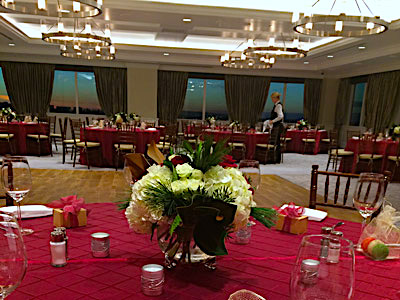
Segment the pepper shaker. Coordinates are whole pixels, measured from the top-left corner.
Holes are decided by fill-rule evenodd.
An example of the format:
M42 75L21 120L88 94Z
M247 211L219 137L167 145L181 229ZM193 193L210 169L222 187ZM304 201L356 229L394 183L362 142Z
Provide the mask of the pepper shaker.
M58 230L56 231L51 232L50 242L51 260L51 265L55 267L62 267L66 265L67 264L66 257L66 242L65 242L63 233Z
M321 259L325 259L328 257L329 243L329 236L332 230L332 228L330 227L322 227L321 230L321 232L324 236L321 240L320 258Z

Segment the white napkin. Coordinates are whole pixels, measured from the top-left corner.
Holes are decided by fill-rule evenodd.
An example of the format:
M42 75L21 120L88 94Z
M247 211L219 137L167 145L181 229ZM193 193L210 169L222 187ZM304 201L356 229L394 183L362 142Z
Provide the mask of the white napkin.
M21 217L24 218L34 218L39 217L48 216L53 214L53 209L47 207L43 205L22 205L21 208ZM1 211L9 213L17 214L17 206L7 206L9 207L4 207L0 208L0 212Z
M147 128L148 131L156 131L158 129L154 128Z
M321 221L327 217L328 213L323 211L307 208L305 208L303 215L303 216L307 216L310 221L316 221L320 222ZM286 204L281 207L283 209L289 205ZM298 207L297 205L296 207Z

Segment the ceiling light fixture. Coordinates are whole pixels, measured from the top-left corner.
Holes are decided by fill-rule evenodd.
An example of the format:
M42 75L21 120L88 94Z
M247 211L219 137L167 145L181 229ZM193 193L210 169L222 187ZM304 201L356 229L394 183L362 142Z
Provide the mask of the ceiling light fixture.
M10 43L8 44L10 47L14 47L15 45L15 43Z
M389 23L377 16L374 16L368 5L366 4L366 0L362 1L371 14L372 16L361 16L347 15L343 13L336 15L308 15L304 14L302 18L294 22L294 26L293 28L297 33L314 36L323 37L357 37L375 34L379 34L385 32L389 27ZM354 0L356 3L360 13L361 13L361 9L359 5L358 0ZM336 3L336 0L332 4L331 12ZM313 6L322 0L317 0Z
M192 22L192 19L190 18L183 18L182 21L186 23L188 23Z
M306 64L306 65L310 63L307 61L305 61L304 64Z
M30 0L32 1L24 0L0 0L0 6L8 10L19 13L34 15L39 15L49 17L76 18L81 18L94 17L100 15L102 12L102 0L74 0L76 1L68 0Z
M296 47L291 47L270 46L266 47L250 47L243 52L247 55L273 56L277 58L289 59L293 59L302 58L307 56L307 51L301 49Z
M171 54L169 53L163 53L164 56L169 56Z
M328 55L327 58L334 58L334 56L332 55Z
M366 46L358 46L358 49L362 50L366 49Z
M242 69L271 69L276 61L275 57L268 57L256 55L252 56L243 56L243 52L240 56L232 56L228 53L224 54L226 55L221 56L220 61L222 66L227 68Z
M115 59L115 50L114 46L108 47L102 47L96 46L95 49L82 49L78 50L73 47L62 45L60 47L60 55L69 58L75 58L91 60L106 60L110 61Z

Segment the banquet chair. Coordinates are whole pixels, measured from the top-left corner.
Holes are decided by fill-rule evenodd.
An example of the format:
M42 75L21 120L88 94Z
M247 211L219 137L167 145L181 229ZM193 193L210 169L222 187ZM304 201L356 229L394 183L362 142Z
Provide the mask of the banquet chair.
M312 149L314 148L316 144L316 140L317 130L309 130L306 135L306 138L303 138L302 141L304 144L303 150L303 154L305 154L307 150L311 145Z
M397 144L396 155L394 156L390 156L390 155L387 157L388 161L388 163L393 165L392 171L391 171L393 175L393 177L392 175L393 181L399 181L396 176L399 176L400 179L399 173L400 169L400 143Z
M200 140L201 135L202 136L204 128L202 124L196 124L194 123L190 126L191 132L190 134L188 131L184 138L186 140L194 147L197 145Z
M354 156L354 152L350 151L346 151L345 149L341 149L339 148L338 139L338 131L337 129L333 129L329 131L329 141L328 155L329 153L326 169L327 172L332 161L333 168L336 173L339 163L340 159L342 159L346 157Z
M0 125L0 143L2 143L7 144L8 148L8 152L7 150L6 154L10 153L8 154L14 155L16 152L15 135L11 133L10 134L10 130L8 122L1 122Z
M347 209L355 209L353 205L352 199L352 195L349 196L350 187L356 184L355 179L359 179L359 174L344 173L336 172L319 171L319 166L313 164L311 174L311 181L309 201L309 208L316 209L316 206L325 206L342 208ZM317 194L318 184L318 180L321 176L319 175L325 176L323 199L322 202L318 200ZM384 177L384 195L386 192L386 190L391 178L391 172L385 172ZM334 189L333 200L329 193L329 185L331 180L334 185ZM345 183L345 187L342 193L340 191L341 186L341 182Z
M98 142L92 142L87 140L86 135L86 128L85 123L82 123L83 127L83 139L84 141L77 142L75 135L75 131L73 130L71 131L73 139L75 142L73 153L73 167L75 167L76 162L76 158L77 152L81 150L85 153L86 157L86 160L88 169L90 169L90 167L89 152L93 152L99 150L101 146L102 145ZM73 127L73 122L70 118L70 123L72 129Z
M228 141L228 146L229 146L231 150L231 154L235 160L241 160L245 159L246 155L246 142L247 138L245 134L231 134Z
M257 160L260 162L265 164L272 161L272 162L276 162L277 160L278 146L281 141L282 134L279 135L279 131L275 130L271 130L270 136L267 143L265 144L256 144L255 156L255 160Z
M382 163L383 159L383 155L377 153L377 143L375 135L364 135L358 144L358 151L356 167L356 173L367 172L371 172L380 173L381 171Z
M136 134L132 129L132 128L128 126L125 130L118 130L118 142L113 145L115 149L116 153L116 159L115 166L117 172L118 168L120 160L120 156L124 157L129 153L135 153L136 147Z
M65 161L65 157L68 152L69 148L70 149L72 154L71 155L73 154L73 150L75 145L75 140L73 139L67 139L66 134L67 136L67 132L68 118L64 118L64 120L63 124L61 118L58 118L61 135L62 145L63 151L63 155L62 162L64 165Z
M61 133L57 133L56 131L57 117L55 116L49 116L48 119L48 121L50 129L50 135L51 143L55 142L54 143L56 150L58 152L57 141L62 141L62 135ZM61 130L61 127L60 128Z
M52 147L50 135L50 126L46 127L47 126L38 126L37 128L37 132L32 133L26 135L27 140L33 141L34 142L36 146L38 151L37 154L40 158L41 154L41 149L43 144L48 144L50 148L50 152L51 156L53 156L52 149Z
M283 154L286 152L287 148L287 142L291 140L291 139L286 137L287 130L287 126L286 128L285 126L282 132L280 137L281 149L281 163L283 163Z

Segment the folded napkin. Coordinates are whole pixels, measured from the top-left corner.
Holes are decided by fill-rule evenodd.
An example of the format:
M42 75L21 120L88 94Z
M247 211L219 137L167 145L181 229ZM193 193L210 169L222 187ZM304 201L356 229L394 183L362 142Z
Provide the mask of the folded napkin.
M317 221L319 222L326 218L328 214L326 212L318 210L306 208L304 208L303 216L307 216L309 221ZM286 204L279 209L285 209L288 205ZM298 207L297 205L296 207Z
M21 208L21 217L24 218L34 218L39 217L48 216L53 214L53 209L47 207L43 205L22 205ZM9 207L4 207L0 208L0 211L10 213L17 214L17 206L7 206Z

